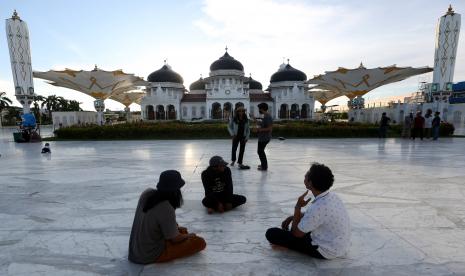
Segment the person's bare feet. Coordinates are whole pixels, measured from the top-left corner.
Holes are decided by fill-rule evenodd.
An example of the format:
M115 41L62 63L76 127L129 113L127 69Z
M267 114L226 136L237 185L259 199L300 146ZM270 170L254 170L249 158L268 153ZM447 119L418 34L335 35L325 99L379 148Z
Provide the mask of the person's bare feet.
M213 214L214 213L214 209L210 208L207 208L208 215L209 214Z

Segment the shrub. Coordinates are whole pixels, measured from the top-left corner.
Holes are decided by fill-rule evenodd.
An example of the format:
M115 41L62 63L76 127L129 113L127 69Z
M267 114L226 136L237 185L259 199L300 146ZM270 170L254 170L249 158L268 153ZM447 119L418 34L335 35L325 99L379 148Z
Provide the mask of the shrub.
M175 121L173 122L160 122L154 123L146 122L130 123L102 126L92 126L80 127L76 126L59 129L55 131L55 138L63 140L120 140L143 139L221 139L230 137L225 122L185 122ZM378 125L369 124L338 122L331 123L325 122L297 121L276 121L273 127L273 137L298 138L363 138L378 137ZM392 125L388 132L388 137L400 137L402 126L398 125ZM449 136L453 134L453 126L444 122L441 126L441 136ZM256 134L252 132L251 137L256 137Z

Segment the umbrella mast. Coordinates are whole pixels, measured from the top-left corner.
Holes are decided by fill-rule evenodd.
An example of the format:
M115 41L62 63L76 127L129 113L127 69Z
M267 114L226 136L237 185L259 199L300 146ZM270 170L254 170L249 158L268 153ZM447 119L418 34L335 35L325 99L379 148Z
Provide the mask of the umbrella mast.
M11 18L6 19L6 33L10 56L11 65L15 88L15 93L16 99L20 102L23 107L23 113L25 114L30 113L30 105L32 104L34 96L34 89L32 72L31 61L29 34L27 24L22 20L20 18L15 10Z

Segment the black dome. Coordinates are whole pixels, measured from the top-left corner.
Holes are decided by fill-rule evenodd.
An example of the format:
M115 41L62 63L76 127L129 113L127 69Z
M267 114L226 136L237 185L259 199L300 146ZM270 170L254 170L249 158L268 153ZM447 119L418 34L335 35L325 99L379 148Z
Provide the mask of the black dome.
M200 78L200 79L194 82L190 85L189 90L205 90L205 87L206 83L203 78Z
M253 77L249 77L244 83L249 84L249 89L259 90L263 90L261 89L263 88L261 83L253 79L251 78Z
M210 71L221 70L237 70L242 71L244 70L243 66L240 62L236 60L226 52L225 53L225 54L217 60L211 64L210 69Z
M288 81L304 81L308 80L306 74L301 71L294 68L288 64L286 65L271 76L271 80L270 81L271 83L275 82Z
M151 73L147 78L149 82L171 82L176 83L183 84L183 79L179 74L172 70L169 66L165 64L162 68L158 70Z

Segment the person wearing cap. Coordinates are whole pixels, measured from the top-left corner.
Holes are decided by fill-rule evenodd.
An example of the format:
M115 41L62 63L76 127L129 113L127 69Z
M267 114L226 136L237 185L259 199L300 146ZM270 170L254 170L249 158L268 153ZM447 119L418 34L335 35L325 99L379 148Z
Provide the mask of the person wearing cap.
M228 126L228 130L232 138L232 145L231 166L234 166L236 159L236 154L239 143L240 145L238 160L238 165L239 169L244 169L249 168L243 164L243 157L245 149L245 146L249 138L250 134L249 120L248 119L244 107L240 106L235 110L234 116L229 122Z
M228 164L219 156L213 156L209 162L209 167L201 173L201 177L205 192L205 197L202 201L202 204L206 207L209 214L210 214L216 211L222 213L230 210L245 203L246 199L245 196L233 194L233 185L231 171L226 165Z
M42 148L41 153L51 153L50 147L49 143L45 143L45 146Z
M128 258L131 262L139 264L146 264L158 262L165 262L194 254L204 249L206 246L205 240L193 233L188 233L187 228L178 226L176 220L175 209L179 208L183 203L182 193L180 189L185 183L178 171L172 170L168 170L161 173L159 179L156 190L149 188L144 191L140 196L135 215L130 236Z
M265 103L261 103L258 105L259 113L263 115L263 118L259 122L258 128L256 129L258 138L257 151L260 160L260 164L257 169L261 171L268 171L268 164L266 155L265 148L271 139L273 120L271 116L268 112L268 105Z

